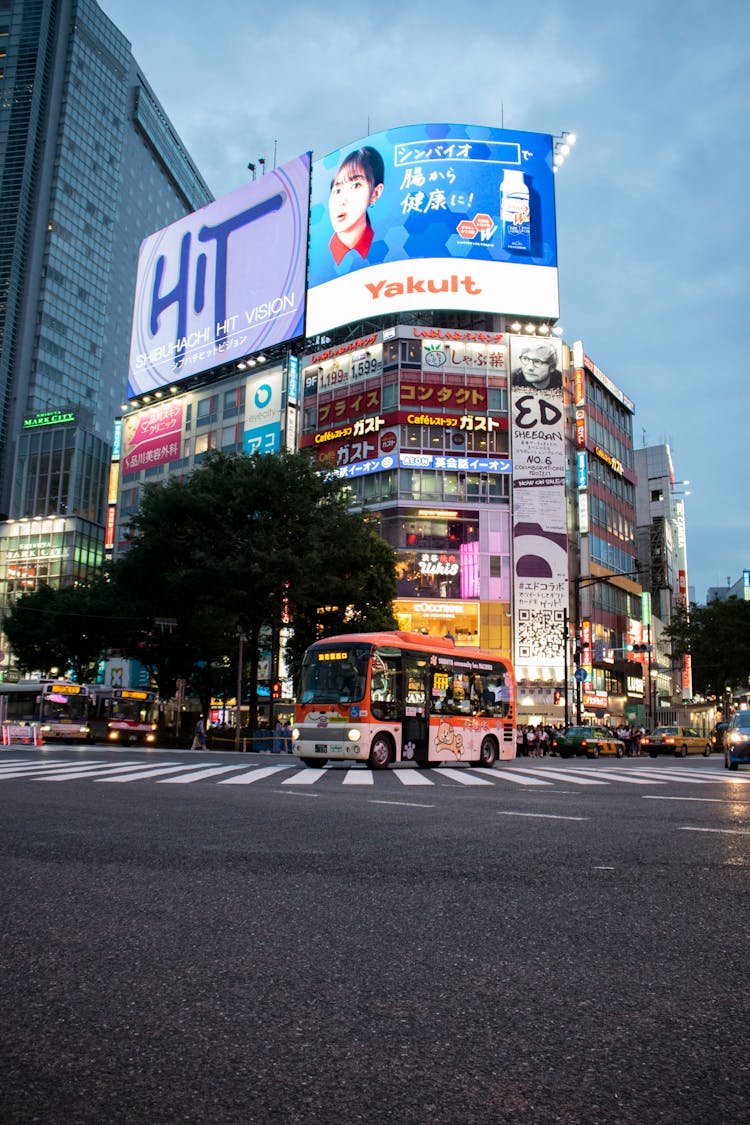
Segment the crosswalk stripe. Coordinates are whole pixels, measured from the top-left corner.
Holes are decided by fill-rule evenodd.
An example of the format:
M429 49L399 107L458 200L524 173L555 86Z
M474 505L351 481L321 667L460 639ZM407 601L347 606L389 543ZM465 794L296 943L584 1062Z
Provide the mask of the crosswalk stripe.
M156 783L161 784L186 784L242 769L243 767L238 765L209 767L195 770L191 773L181 774L179 776L163 778Z
M330 771L313 768L305 768L298 773L288 778L284 779L281 783L283 785L311 785L316 783Z
M394 775L402 785L409 787L422 786L434 786L435 782L423 773L415 769L397 769L392 771Z
M515 771L519 773L552 778L557 781L564 781L584 786L601 786L609 784L609 782L596 780L590 778L579 776L574 776L572 770L557 770L546 768L540 771L536 771L519 767L514 767Z
M665 780L654 778L648 778L632 776L628 776L622 771L617 772L614 768L611 770L585 770L581 769L576 771L584 774L588 776L603 777L607 780L621 782L628 784L639 785L660 785L665 784Z
M56 773L60 771L66 771L74 767L72 762L44 762L37 764L30 764L3 771L0 771L0 781L7 778L24 777L34 774L49 773ZM94 769L105 763L98 762L81 763L75 763L75 767L87 766L89 770Z
M529 787L538 786L549 786L553 784L553 781L546 781L542 779L525 774L514 773L508 768L504 766L495 769L486 769L480 766L476 770L477 773L490 775L496 780L505 781Z
M247 785L278 774L287 771L294 767L287 765L275 765L251 770L245 773L229 778L226 778L216 783L222 785Z
M93 779L96 783L125 783L133 781L146 779L148 780L166 774L190 770L194 770L194 764L186 765L183 764L149 768L129 774L106 777L97 777Z
M704 784L708 781L727 780L726 776L718 775L713 775L710 777L702 776L690 776L678 769L667 769L655 767L653 770L641 769L630 771L642 777L661 779L670 782L678 782L686 784Z
M374 778L373 771L366 769L362 770L353 768L347 771L343 779L343 784L357 786L357 785L372 786L374 783Z
M475 775L474 772L450 768L444 768L440 770L441 776L447 777L450 780L465 786L485 786L492 784L483 778Z
M94 766L77 766L62 770L47 771L42 775L35 776L32 780L51 782L69 780L95 778L102 774L114 774L125 768L121 765L109 765L102 762Z

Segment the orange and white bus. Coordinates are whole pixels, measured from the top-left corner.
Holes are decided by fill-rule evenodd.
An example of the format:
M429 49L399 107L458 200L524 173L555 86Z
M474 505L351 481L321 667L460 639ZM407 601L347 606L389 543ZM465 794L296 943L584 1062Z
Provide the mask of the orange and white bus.
M424 767L460 763L489 767L499 759L515 758L515 684L511 662L497 655L455 645L452 640L401 632L345 634L321 640L309 647L303 660L292 738L293 753L309 766L321 767L331 760L364 761L371 769L383 769L396 762L407 761Z

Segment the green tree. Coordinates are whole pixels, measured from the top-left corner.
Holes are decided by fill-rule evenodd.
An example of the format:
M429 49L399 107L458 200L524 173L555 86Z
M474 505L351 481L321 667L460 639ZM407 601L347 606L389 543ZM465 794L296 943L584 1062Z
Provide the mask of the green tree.
M99 662L110 646L112 637L117 631L110 590L102 577L88 584L56 589L46 586L18 598L4 618L3 626L21 671L50 675L54 668L60 674L70 673L80 683L95 679Z
M701 695L721 698L726 690L747 688L750 677L750 602L733 598L723 601L714 601L705 606L692 605L688 613L683 607L677 613L672 623L665 631L672 641L673 653L679 657L689 654L691 658L694 690Z
M256 696L262 634L270 628L275 638L283 622L291 618L295 632L293 659L324 628L327 632L393 626L392 601L395 595L394 553L372 530L364 517L349 512L346 486L337 478L319 475L305 454L255 455L248 457L213 452L185 479L147 488L133 524L130 549L112 568L112 579L123 594L129 593L134 612L147 636L127 643L153 648L156 667L169 651L171 673L189 677L202 667L205 693L211 692L210 670L236 649L238 633L243 633L248 663L251 729L256 725ZM175 623L168 637L160 636L154 625L160 617Z

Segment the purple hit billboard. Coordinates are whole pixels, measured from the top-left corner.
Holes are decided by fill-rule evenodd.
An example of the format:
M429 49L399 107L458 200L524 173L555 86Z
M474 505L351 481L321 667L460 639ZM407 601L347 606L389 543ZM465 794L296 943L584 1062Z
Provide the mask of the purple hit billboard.
M369 136L314 163L312 171L308 289L307 333L312 336L352 321L390 313L440 308L556 318L559 313L552 136L459 124L422 124L401 127Z
M140 248L135 294L129 372L129 393L132 397L304 334L305 278L308 233L310 154L304 154L145 239Z

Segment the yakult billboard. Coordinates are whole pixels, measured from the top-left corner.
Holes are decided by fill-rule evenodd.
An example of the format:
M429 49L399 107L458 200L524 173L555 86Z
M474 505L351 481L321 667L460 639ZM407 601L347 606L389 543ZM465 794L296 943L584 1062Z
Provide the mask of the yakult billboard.
M145 239L140 248L135 294L129 372L129 395L144 393L304 334L305 280L308 227L310 155L302 155Z
M332 153L312 166L307 332L311 336L352 321L390 313L428 309L469 310L557 318L559 310L551 136L461 124L419 124L380 132Z

